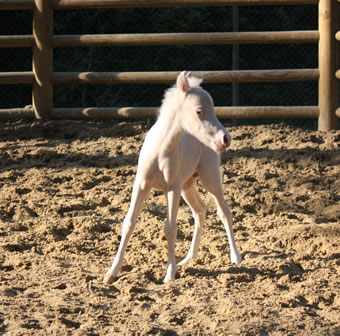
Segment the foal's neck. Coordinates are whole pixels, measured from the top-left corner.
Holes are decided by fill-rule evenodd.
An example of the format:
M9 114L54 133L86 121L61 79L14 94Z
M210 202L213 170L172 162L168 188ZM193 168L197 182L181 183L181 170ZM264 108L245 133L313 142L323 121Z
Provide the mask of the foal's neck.
M161 116L158 122L159 136L160 154L165 155L169 155L170 153L174 153L178 151L181 136L184 132L183 128L181 127L177 117L176 116L176 110L174 113L166 115Z

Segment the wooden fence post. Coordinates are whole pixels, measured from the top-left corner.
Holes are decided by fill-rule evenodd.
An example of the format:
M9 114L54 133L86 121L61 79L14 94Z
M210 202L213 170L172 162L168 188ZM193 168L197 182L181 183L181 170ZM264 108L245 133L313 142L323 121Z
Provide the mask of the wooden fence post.
M319 44L319 70L320 74L319 81L319 114L318 129L321 131L327 131L331 129L337 129L339 122L335 113L339 99L339 82L336 78L335 74L339 64L337 48L338 48L335 36L338 27L339 19L339 15L336 0L319 0L319 31L320 35Z
M34 38L33 55L33 71L35 78L33 85L33 107L36 118L40 119L44 118L48 118L51 112L53 103L53 89L51 79L53 68L53 51L52 47L53 21L53 11L50 7L50 0L35 0L35 4L33 12L33 34Z
M239 70L240 68L240 59L239 48L239 44L233 44L232 55L232 70ZM233 81L232 86L232 105L234 106L238 106L240 105L240 101L239 97L240 97L239 83ZM232 10L233 32L239 32L239 25L240 21L239 14L239 6L234 6L233 5Z

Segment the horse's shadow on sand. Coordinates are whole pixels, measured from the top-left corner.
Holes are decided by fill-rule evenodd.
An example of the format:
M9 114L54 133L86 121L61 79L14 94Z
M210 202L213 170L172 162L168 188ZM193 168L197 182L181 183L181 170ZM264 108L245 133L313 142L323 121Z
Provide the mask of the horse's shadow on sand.
M277 280L287 275L288 275L291 280L297 280L300 276L306 272L312 272L315 270L309 269L304 269L298 264L292 262L290 258L294 255L293 253L289 254L278 252L280 251L262 252L248 251L242 254L242 260L248 255L253 256L261 256L266 259L274 258L283 261L278 265L277 269L268 269L253 267L241 266L232 266L227 269L210 271L206 268L202 268L188 267L184 270L184 274L188 274L195 277L206 278L212 278L217 279L222 275L229 275L227 281L229 286L236 283L249 283L253 282L258 278L269 278Z

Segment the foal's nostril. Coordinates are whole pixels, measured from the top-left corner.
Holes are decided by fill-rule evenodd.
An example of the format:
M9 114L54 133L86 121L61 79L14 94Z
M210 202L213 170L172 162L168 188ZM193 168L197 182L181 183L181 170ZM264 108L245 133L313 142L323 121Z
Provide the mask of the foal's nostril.
M224 133L223 140L224 145L228 145L226 146L230 145L230 141L229 137L225 134Z

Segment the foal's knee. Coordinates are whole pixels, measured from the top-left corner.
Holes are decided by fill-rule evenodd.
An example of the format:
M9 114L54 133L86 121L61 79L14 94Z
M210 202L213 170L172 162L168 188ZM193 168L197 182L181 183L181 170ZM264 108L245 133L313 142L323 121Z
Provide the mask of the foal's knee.
M217 213L220 217L221 216L231 217L232 215L230 208L227 202L228 201L223 200L220 205L217 201Z
M122 236L125 236L129 237L132 233L136 225L136 220L132 219L133 218L126 217L124 220L122 230Z
M167 220L164 226L164 233L166 237L168 240L176 236L176 233L177 229L176 225L173 225L168 221Z
M202 201L200 201L200 208L198 212L198 213L201 217L205 217L206 215L207 208L206 204Z

